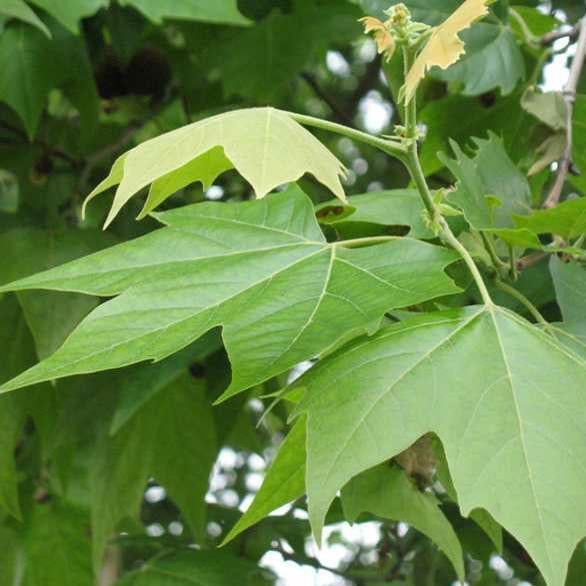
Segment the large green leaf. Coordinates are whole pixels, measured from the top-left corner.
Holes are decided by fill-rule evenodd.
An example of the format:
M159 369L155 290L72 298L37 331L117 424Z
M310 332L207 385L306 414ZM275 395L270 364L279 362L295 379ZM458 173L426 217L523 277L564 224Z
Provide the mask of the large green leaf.
M227 543L278 508L301 497L305 492L305 477L306 455L305 449L306 435L306 424L303 417L293 427L286 437L269 469L261 487L250 506L224 539L223 544Z
M503 94L510 94L525 76L525 65L523 56L511 31L500 25L485 23L480 23L461 34L466 46L466 54L456 63L444 71L437 69L432 69L431 76L444 81L457 81L463 84L462 94L475 96L499 88Z
M133 6L154 22L161 23L163 19L172 19L191 20L236 25L245 25L251 23L238 11L237 0L216 0L212 2L208 0L122 0L121 4Z
M149 400L113 437L105 435L102 439L94 465L92 483L92 516L94 561L99 564L105 544L122 519L137 516L147 479L152 475L165 487L182 511L186 520L196 534L202 535L205 511L204 497L208 488L208 477L216 455L216 439L213 418L202 384L189 379L185 373L168 384L166 388Z
M84 17L90 16L96 13L101 7L105 7L109 4L109 0L31 0L32 3L43 9L59 21L74 34L79 34L79 20Z
M563 586L571 553L586 531L586 507L580 493L586 480L586 468L580 464L586 456L584 437L583 382L586 376L586 364L545 333L508 311L493 305L415 317L355 343L314 367L298 382L306 391L299 410L308 415L307 478L310 518L316 536L320 538L323 519L337 491L355 475L399 453L425 433L433 430L443 443L462 513L467 516L475 508L484 508L523 544L542 572L549 586Z
M454 192L449 195L448 201L462 210L471 226L477 229L506 228L513 226L512 214L528 214L531 210L531 191L525 176L518 170L508 156L502 141L496 135L489 133L489 139L474 139L476 150L473 157L468 157L455 142L451 144L457 159L450 159L444 156L440 157L458 181Z
M157 215L168 227L63 266L5 286L1 291L37 288L75 291L104 296L119 295L92 311L56 353L3 387L4 391L55 378L123 366L150 358L157 360L176 352L215 326L224 325L223 338L232 363L232 381L225 398L273 376L334 346L346 337L364 332L389 309L402 307L459 291L442 269L457 258L452 251L407 238L391 238L376 246L348 249L343 242L328 244L319 229L310 200L296 188L261 200L236 204L209 202L186 207Z
M570 181L579 188L582 192L586 193L586 95L578 94L576 99L573 116L573 159L576 166L580 171L581 175L570 175Z
M220 173L233 166L252 186L257 196L261 198L279 185L297 180L305 173L310 173L341 199L346 199L339 179L343 172L342 164L313 136L285 113L271 108L253 108L233 111L193 123L140 144L117 159L108 177L101 182L87 198L86 202L110 187L119 184L112 207L106 221L106 226L111 222L125 203L139 190L152 183L152 191L165 191L165 197L174 193L166 184L172 184L174 191L194 181L201 181L206 185L212 182ZM165 198L159 193L149 197L159 203ZM148 200L145 208L151 209L155 206ZM200 164L200 157L207 157L205 164ZM165 181L165 188L161 188L157 181Z
M451 561L458 576L462 579L465 575L462 548L453 528L441 510L438 501L432 494L421 492L409 479L403 470L385 463L364 472L353 478L342 490L341 497L345 516L350 522L354 522L362 512L368 512L386 519L406 522L432 539Z
M270 571L260 569L256 564L241 557L237 557L223 552L211 551L183 551L170 556L156 558L146 563L139 569L129 574L115 584L119 586L232 586L236 583L246 586L256 584L260 585L272 583Z
M22 0L4 0L0 8L0 16L10 18L15 18L34 26L44 33L47 37L51 38L51 34L49 30L30 7Z

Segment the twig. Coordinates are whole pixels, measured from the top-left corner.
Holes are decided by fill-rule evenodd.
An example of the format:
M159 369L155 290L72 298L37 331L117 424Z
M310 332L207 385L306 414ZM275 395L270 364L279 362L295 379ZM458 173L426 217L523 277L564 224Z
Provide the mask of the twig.
M547 252L541 251L531 253L526 256L519 259L516 265L519 272L527 269L535 265L545 258L549 256Z
M302 79L307 83L318 97L325 102L332 112L337 120L342 123L349 126L353 126L352 117L336 102L337 101L324 91L314 76L311 73L305 72L301 74Z
M551 327L545 319L534 305L529 301L530 300L517 290L509 285L497 279L495 282L497 288L513 297L523 305L538 323L547 328Z
M5 122L0 121L0 128L12 133L20 140L16 141L2 141L3 144L34 144L43 148L48 154L66 161L73 167L77 167L80 165L80 161L71 155L60 149L53 147L44 141L39 139L29 140L26 134L19 129Z
M564 89L564 99L566 106L566 144L562 159L560 160L555 181L542 207L549 208L555 207L558 203L569 171L572 163L573 135L573 118L574 106L576 99L576 90L584 62L586 51L586 17L583 17L579 24L579 33L576 53L571 67L568 81Z
M543 46L548 46L552 44L556 41L563 38L568 38L570 43L573 43L577 38L579 34L580 29L580 25L578 24L569 29L564 31L559 30L548 33L541 37L539 42Z
M79 183L80 191L84 191L92 172L97 165L127 145L141 125L137 123L134 123L129 126L116 142L106 146L88 157L84 168L80 175Z

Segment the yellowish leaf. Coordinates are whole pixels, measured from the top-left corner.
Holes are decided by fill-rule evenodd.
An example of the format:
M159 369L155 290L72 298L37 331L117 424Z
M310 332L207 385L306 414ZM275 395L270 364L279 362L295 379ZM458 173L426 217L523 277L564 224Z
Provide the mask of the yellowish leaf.
M377 48L379 54L385 54L385 60L390 60L395 50L395 40L383 22L376 18L368 16L358 20L363 23L365 33L374 32L374 37Z
M444 22L434 29L428 42L417 58L407 75L405 86L405 102L408 103L412 98L420 82L431 67L436 66L445 69L457 61L465 52L464 43L457 34L463 30L469 27L477 20L489 13L487 5L493 0L465 0L454 13L449 16Z

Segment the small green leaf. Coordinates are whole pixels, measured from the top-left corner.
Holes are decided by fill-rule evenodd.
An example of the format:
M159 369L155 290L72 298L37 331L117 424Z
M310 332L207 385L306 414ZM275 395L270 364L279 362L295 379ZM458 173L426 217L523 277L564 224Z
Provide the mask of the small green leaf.
M200 121L167 133L143 143L124 154L116 161L109 176L92 191L85 203L116 183L120 183L105 225L112 221L126 202L142 188L161 179L182 186L195 181L211 182L220 173L228 168L228 160L253 187L257 197L261 198L279 185L297 180L305 173L310 173L341 199L346 200L339 178L343 175L343 166L319 141L284 112L270 108L254 108L233 111ZM162 201L161 192L169 194L168 188L154 187L155 194L147 204L147 209L154 207L152 200ZM219 152L218 147L223 148L224 156ZM203 155L204 161L198 161Z
M524 109L541 121L555 130L563 130L566 126L566 105L563 96L561 92L543 92L532 87L524 92L521 99L521 104Z
M514 221L519 227L527 229L537 234L556 234L561 236L565 239L572 239L586 233L586 197L581 197L576 199L565 201L553 208L534 211L529 215L523 216L514 216Z
M169 226L135 240L5 286L3 290L38 288L75 291L104 296L119 295L94 309L56 353L2 389L8 390L43 380L118 367L149 359L159 360L184 347L217 325L224 325L223 338L232 363L232 381L224 399L280 373L335 346L339 341L366 331L387 311L459 291L442 269L458 258L452 251L411 239L386 237L381 245L345 249L344 242L328 244L318 227L310 200L296 187L262 200L235 204L212 202L197 204L156 215Z
M438 501L432 494L419 491L402 470L385 463L364 472L353 478L342 490L341 497L345 515L349 522L354 522L362 512L368 512L389 520L406 522L432 539L450 560L459 578L464 579L465 572L461 545L451 525L440 509Z
M348 204L354 210L338 215L334 213L321 217L319 211L328 209L328 206L335 208L340 205L334 200L321 204L316 208L319 221L342 229L342 224L353 223L375 224L386 226L406 226L410 228L408 235L414 238L433 238L433 234L425 224L424 219L424 206L417 191L409 189L397 189L385 191L375 191L348 197Z
M40 20L33 10L22 0L4 0L0 8L0 16L17 19L27 23L37 28L45 34L49 38L51 38L51 33L44 23Z
M477 229L504 228L513 227L512 214L528 214L531 210L531 194L529 185L525 177L516 167L507 155L502 140L490 132L488 139L473 139L477 149L473 157L466 156L458 145L452 141L452 148L456 156L455 161L443 155L439 157L458 180L455 191L448 196L448 201L462 210L471 226ZM497 199L500 205L493 205Z
M388 328L369 338L360 340L315 366L295 384L306 389L299 411L308 415L307 459L307 488L310 518L315 535L319 539L325 514L337 491L356 474L396 455L428 431L435 432L443 443L463 516L482 507L520 541L537 564L549 586L563 586L569 560L577 542L584 536L586 510L579 495L586 480L586 468L575 464L585 459L583 392L586 364L546 334L505 309L489 306L420 316Z

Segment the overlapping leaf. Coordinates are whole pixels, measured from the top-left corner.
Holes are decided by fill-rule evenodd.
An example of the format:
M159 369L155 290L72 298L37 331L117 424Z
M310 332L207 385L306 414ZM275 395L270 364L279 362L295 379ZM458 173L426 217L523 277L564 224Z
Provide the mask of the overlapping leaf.
M221 172L233 167L251 184L259 199L278 186L296 180L306 173L310 173L341 199L346 199L339 179L343 172L343 166L320 142L285 113L271 108L254 108L233 111L193 123L140 144L117 159L109 175L89 195L86 202L105 190L119 183L112 207L106 221L106 226L111 222L126 202L143 187L153 184L144 211L149 211L175 191L195 181L201 181L208 186Z
M370 339L359 341L309 371L299 383L306 391L299 410L308 415L307 478L310 518L315 533L319 538L325 514L337 491L358 473L399 453L425 433L433 430L442 440L463 515L468 515L475 507L483 508L516 537L532 556L550 586L563 586L569 560L576 544L586 531L586 508L580 495L586 479L584 429L583 386L586 375L586 363L550 337L512 313L497 307L487 306L418 317L388 328Z
M330 348L341 340L364 331L386 311L459 291L441 269L456 258L453 252L411 239L391 238L379 245L353 249L345 248L344 243L326 244L315 218L310 200L296 188L262 200L237 204L207 202L159 214L158 218L169 226L148 235L1 288L0 290L51 289L117 297L99 306L81 324L55 354L1 388L6 391L45 380L122 366L148 359L161 359L179 350L215 326L224 325L223 336L233 367L232 382L224 397L246 389Z
M350 522L354 522L362 512L369 512L383 518L407 523L431 538L448 557L460 579L465 576L462 547L453 528L439 507L438 501L432 494L419 491L402 470L391 467L387 464L381 464L353 478L342 490L341 497L345 516Z
M332 225L344 234L357 225L372 224L383 226L405 226L409 228L408 235L415 238L434 238L433 232L425 223L424 206L417 191L410 189L398 189L385 191L374 191L363 194L348 197L348 205L342 206L334 200L320 204L317 208L317 215L320 223Z

